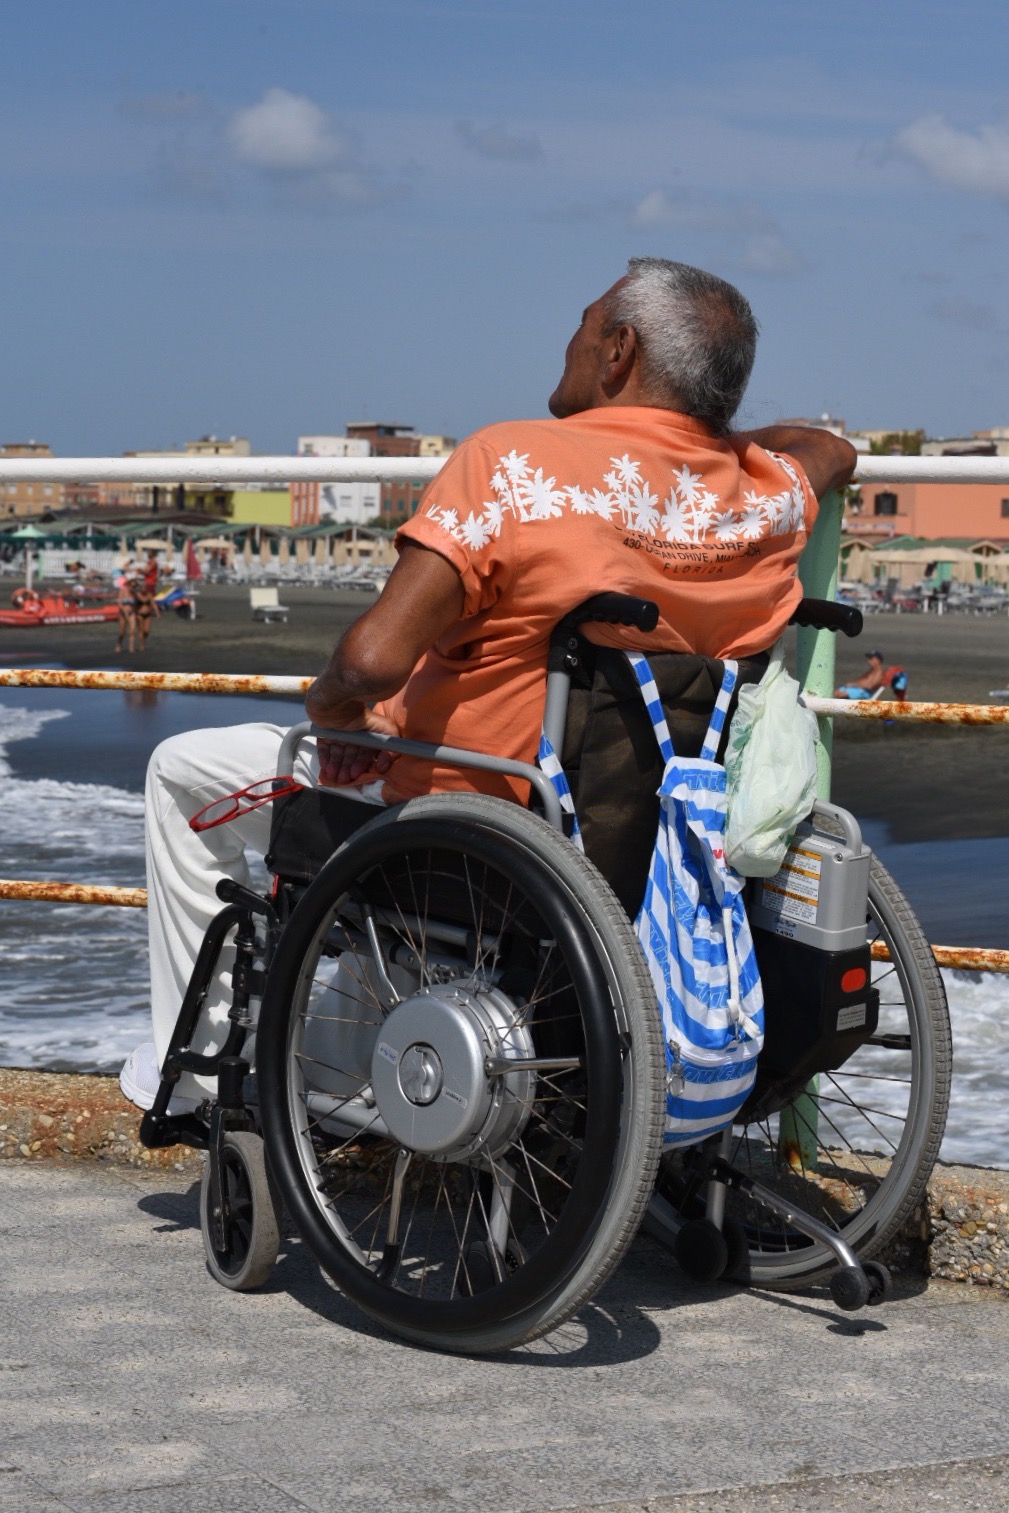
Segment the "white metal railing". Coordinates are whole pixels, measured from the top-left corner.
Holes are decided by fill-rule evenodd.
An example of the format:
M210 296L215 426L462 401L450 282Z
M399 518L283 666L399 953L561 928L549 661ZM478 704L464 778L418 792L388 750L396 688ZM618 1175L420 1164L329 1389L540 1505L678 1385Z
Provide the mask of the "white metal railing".
M0 482L195 482L218 486L230 483L313 481L328 482L351 481L371 482L431 479L445 463L444 457L328 457L271 456L248 457L79 458L0 458ZM919 457L862 455L854 479L864 482L909 482L1009 483L1009 457Z
M443 457L395 457L333 458L278 456L249 457L108 458L0 458L0 482L109 482L200 483L216 486L255 482L282 484L300 481L340 482L347 481L371 482L430 479L447 460Z
M860 455L855 474L854 482L931 483L1009 483L1009 457L951 457L883 456Z

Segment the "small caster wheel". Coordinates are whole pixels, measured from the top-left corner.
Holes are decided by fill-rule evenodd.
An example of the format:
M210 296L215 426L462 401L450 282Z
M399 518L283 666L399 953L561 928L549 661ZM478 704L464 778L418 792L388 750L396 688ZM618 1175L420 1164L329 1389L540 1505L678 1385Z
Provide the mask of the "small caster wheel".
M892 1296L893 1288L892 1277L886 1266L876 1261L870 1260L863 1263L863 1269L867 1277L869 1284L868 1306L877 1306L888 1301Z
M262 1286L268 1279L277 1260L280 1244L280 1227L275 1195L267 1170L263 1140L257 1135L244 1131L230 1131L224 1134L221 1155L221 1183L228 1211L223 1248L219 1248L211 1208L210 1162L205 1166L200 1195L201 1229L208 1268L218 1282L231 1290L246 1291Z
M724 1276L729 1260L730 1252L725 1236L709 1219L689 1220L681 1226L676 1235L673 1249L676 1260L684 1272L692 1279L699 1282L713 1282Z
M862 1268L845 1266L840 1268L831 1275L829 1285L833 1301L843 1311L857 1311L866 1306L870 1298L870 1282Z

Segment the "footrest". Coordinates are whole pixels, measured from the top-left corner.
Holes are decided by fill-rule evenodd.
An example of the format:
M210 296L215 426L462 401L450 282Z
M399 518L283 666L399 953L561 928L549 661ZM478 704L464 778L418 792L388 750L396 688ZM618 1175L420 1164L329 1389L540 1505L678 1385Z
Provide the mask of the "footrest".
M181 1144L197 1149L208 1150L209 1138L209 1126L192 1113L174 1116L155 1114L149 1110L142 1117L138 1138L141 1144L149 1149L159 1149Z

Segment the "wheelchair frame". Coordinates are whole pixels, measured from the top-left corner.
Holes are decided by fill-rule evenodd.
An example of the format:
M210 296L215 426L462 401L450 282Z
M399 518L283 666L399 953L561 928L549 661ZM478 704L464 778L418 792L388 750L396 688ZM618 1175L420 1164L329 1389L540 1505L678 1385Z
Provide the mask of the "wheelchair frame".
M257 1080L242 1052L258 1018L252 1004L262 997L288 920L288 896L270 900L226 879L217 889L226 906L213 920L198 956L166 1057L154 1106L142 1119L140 1137L149 1147L184 1142L209 1151L201 1198L201 1218L209 1269L224 1285L241 1290L262 1285L279 1247L279 1199L256 1136L262 1124ZM835 1301L845 1310L884 1300L891 1286L885 1268L858 1253L876 1248L874 1232L849 1246L836 1216L813 1217L785 1190L777 1191L732 1163L733 1133L731 1129L689 1152L676 1203L657 1198L645 1224L674 1250L685 1271L699 1279L728 1275L768 1283L746 1265L744 1227L727 1210L730 1192L774 1214L782 1227L808 1241L836 1265L828 1278ZM410 1314L405 1322L376 1305L368 1290L328 1265L318 1233L313 1247L347 1291L391 1328L407 1336L450 1349L497 1349L546 1331L586 1300L618 1261L641 1218L640 1194L628 1207L630 1218L604 1262L566 1291L545 1322L513 1308L510 1320L455 1330L440 1319L436 1327L418 1327ZM653 629L658 611L650 602L606 593L584 603L558 624L551 641L544 728L556 751L562 750L570 678L578 666L578 624L599 620ZM467 750L363 732L340 732L341 741L528 780L551 830L563 834L563 814L555 787L538 767ZM223 943L234 930L236 957L227 1037L218 1052L200 1056L189 1049ZM386 1286L400 1261L399 1227L409 1152L402 1145L394 1174L387 1240L374 1274ZM183 1071L218 1076L218 1097L204 1114L169 1115L171 1092ZM796 620L858 634L862 616L849 606L804 601ZM306 737L333 735L304 721L286 732L278 761L278 777L291 774L297 745ZM293 1211L290 1165L276 1149L285 1204ZM930 1114L940 1136L945 1114L940 1076ZM521 1070L535 1076L551 1059L526 1052ZM787 1259L768 1285L789 1285ZM515 1058L494 1074L516 1082ZM500 1259L489 1291L508 1283ZM365 915L365 932L381 962L372 921ZM457 1311L473 1313L474 1287ZM823 1265L801 1281L822 1279ZM655 1148L654 1127L644 1146ZM303 1204L298 1228L307 1229ZM923 1186L919 1170L908 1180Z

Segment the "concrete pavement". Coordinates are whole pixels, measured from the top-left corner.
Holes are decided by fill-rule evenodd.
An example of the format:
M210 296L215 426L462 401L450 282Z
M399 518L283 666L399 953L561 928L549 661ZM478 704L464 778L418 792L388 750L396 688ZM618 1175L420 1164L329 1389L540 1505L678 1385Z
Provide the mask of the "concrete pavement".
M0 1509L26 1513L242 1513L353 1510L357 1513L539 1513L543 1510L823 1513L857 1508L1005 1510L1009 1505L1009 1302L988 1291L936 1282L882 1309L853 1317L839 1314L824 1296L788 1297L688 1285L658 1246L643 1238L595 1304L551 1339L492 1360L442 1357L386 1338L324 1281L296 1241L288 1245L268 1291L234 1296L215 1285L204 1269L193 1178L173 1172L14 1160L0 1166Z

